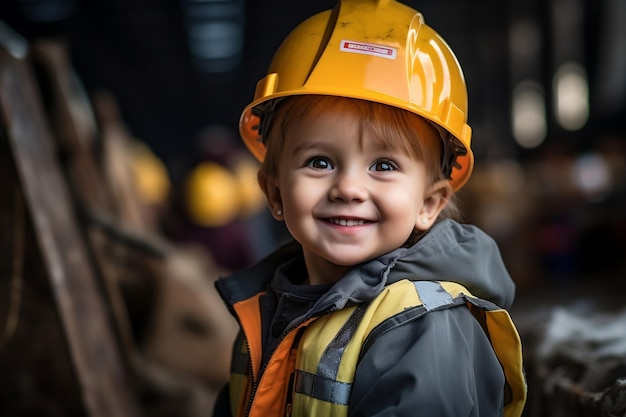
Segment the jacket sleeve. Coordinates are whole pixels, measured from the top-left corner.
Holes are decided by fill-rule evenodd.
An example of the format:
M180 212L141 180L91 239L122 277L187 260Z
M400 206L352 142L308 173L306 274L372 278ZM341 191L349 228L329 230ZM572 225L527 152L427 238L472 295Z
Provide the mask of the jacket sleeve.
M477 416L484 417L501 416L503 407L504 374L488 339L479 324L464 305L453 308L430 312L418 319L391 326L389 331L381 334L371 345L357 367L348 415L352 417L414 416L427 417Z

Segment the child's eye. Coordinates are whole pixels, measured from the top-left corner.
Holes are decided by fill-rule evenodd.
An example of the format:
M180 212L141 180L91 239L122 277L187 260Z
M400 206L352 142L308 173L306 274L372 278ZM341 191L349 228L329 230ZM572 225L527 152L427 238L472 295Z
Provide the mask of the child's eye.
M334 168L331 162L327 159L323 157L316 157L309 159L307 162L307 167L308 167L321 170L329 170Z
M374 163L370 168L370 170L375 171L394 171L399 169L399 166L394 162L390 160L379 160Z

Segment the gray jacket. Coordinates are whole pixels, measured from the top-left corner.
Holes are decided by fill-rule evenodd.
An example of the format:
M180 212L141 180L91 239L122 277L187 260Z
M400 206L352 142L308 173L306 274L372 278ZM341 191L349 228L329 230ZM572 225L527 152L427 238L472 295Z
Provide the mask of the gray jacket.
M515 287L503 263L496 243L478 228L447 219L438 223L414 245L408 248L399 248L376 259L357 266L333 285L317 287L298 285L296 277L303 267L301 250L298 244L287 244L255 266L218 281L216 286L228 306L260 292L266 292L262 305L263 341L269 355L273 343L280 333L309 318L374 299L386 285L404 279L415 281L454 281L464 286L474 295L508 309L513 300ZM390 329L372 342L357 366L349 407L349 416L417 416L424 417L463 416L500 416L502 412L504 377L502 369L484 332L469 310L463 306L431 312L417 320L403 321L400 316L389 317ZM228 416L227 402L223 396L216 405L215 416Z

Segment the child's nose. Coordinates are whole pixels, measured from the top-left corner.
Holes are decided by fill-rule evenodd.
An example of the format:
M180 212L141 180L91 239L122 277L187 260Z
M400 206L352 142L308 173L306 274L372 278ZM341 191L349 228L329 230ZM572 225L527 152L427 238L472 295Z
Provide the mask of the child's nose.
M365 178L357 172L351 170L338 173L332 186L329 191L329 199L332 201L349 202L366 200L368 195Z

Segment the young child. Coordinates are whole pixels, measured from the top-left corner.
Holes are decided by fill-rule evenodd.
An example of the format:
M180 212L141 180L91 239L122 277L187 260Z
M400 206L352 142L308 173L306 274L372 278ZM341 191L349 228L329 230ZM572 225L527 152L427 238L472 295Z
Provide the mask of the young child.
M521 416L526 396L519 336L505 309L512 303L515 289L493 240L475 227L455 222L454 194L468 179L472 171L471 130L467 123L467 92L460 66L448 45L428 26L418 12L393 0L341 0L334 9L314 15L295 28L277 50L266 77L258 83L254 101L244 110L239 127L243 138L252 153L263 163L257 178L275 218L284 222L294 239L253 267L217 281L217 288L242 328L233 352L230 382L216 403L215 416L510 416Z

